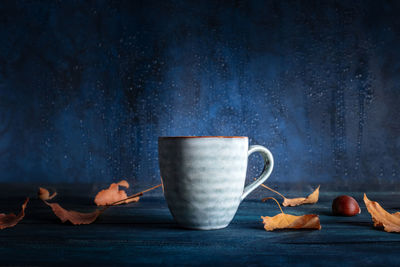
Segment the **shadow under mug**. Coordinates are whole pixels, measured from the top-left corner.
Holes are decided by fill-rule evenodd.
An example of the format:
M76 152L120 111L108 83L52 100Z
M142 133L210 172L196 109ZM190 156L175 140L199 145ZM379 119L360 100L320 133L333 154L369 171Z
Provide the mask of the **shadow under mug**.
M158 142L159 163L165 198L171 213L177 223L181 226L186 228L206 230L226 228L232 220L242 200L269 177L272 171L274 164L273 156L267 148L258 145L248 146L248 137L233 137L206 136L202 137L159 137ZM248 161L248 157L255 152L259 152L265 161L263 172L256 180L245 187L245 181Z

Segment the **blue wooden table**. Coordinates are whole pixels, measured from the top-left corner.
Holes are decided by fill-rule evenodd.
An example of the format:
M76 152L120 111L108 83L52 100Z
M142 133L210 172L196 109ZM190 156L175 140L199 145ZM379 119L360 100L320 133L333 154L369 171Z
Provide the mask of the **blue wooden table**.
M349 265L400 264L400 234L388 233L372 227L372 221L363 204L361 192L352 194L360 203L362 213L355 217L336 217L331 215L331 200L341 192L326 192L321 189L320 200L317 204L284 209L285 213L298 214L314 213L320 216L322 230L312 231L308 230L294 231L288 230L272 232L265 232L260 216L272 216L280 212L273 202L262 203L259 199L250 199L243 202L230 226L223 230L205 231L179 229L174 222L163 198L159 195L144 196L139 203L133 203L108 209L96 222L90 225L75 226L61 223L53 214L50 208L34 197L36 188L1 185L0 194L0 212L18 212L26 195L33 197L28 205L25 218L15 227L0 231L0 265L31 265L78 264L125 265L132 264L171 265L181 264L186 265L275 265L284 266L288 264L299 265L317 264L326 266ZM55 201L66 208L84 211L94 210L93 196L87 194L88 190L96 191L89 185L63 187ZM389 212L400 211L400 193L370 192L368 196L372 200L380 201Z

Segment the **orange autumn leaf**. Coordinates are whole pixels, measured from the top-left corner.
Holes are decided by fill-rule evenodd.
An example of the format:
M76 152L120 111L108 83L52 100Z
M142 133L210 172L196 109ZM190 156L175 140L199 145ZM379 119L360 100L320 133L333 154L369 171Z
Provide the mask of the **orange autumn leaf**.
M108 189L101 190L96 196L94 202L95 202L97 206L114 205L124 204L132 202L138 202L139 200L139 196L131 198L129 198L124 190L119 190L119 186L129 188L129 184L127 181L123 180L119 182L111 184Z
M319 190L320 186L318 186L316 190L315 188L315 191L305 198L301 197L302 198L294 198L292 199L284 198L283 206L296 206L306 204L313 204L318 202L319 196Z
M375 227L383 227L385 232L400 232L400 212L398 212L391 214L382 208L378 202L372 201L368 199L365 193L364 194L364 201L368 211L371 215Z
M264 229L267 231L272 231L278 229L315 229L320 230L321 228L320 221L318 215L312 214L297 216L289 214L285 214L282 210L278 202L275 198L268 198L275 200L279 207L281 211L281 213L272 217L265 216L261 216L264 224Z
M68 221L74 225L89 224L93 223L104 210L96 210L93 212L87 213L83 213L71 210L67 210L63 208L58 204L56 203L50 203L46 201L44 201L47 205L51 207L55 215L64 223Z
M314 204L318 202L319 196L319 190L320 186L317 187L310 195L305 198L303 197L297 198L293 198L291 199L287 198L280 193L275 190L274 190L263 184L262 185L263 187L281 196L284 200L282 204L284 207L291 206L297 206L305 204ZM265 198L261 200L264 201L268 198Z
M55 192L51 197L47 189L43 188L39 188L38 197L42 199L45 204L51 207L54 213L63 223L68 221L74 225L86 224L90 224L94 222L102 212L103 212L109 207L113 205L119 205L117 204L127 203L138 200L140 196L144 193L148 192L162 186L162 184L160 184L133 195L110 203L110 206L105 207L94 211L89 213L84 213L71 210L67 210L63 208L57 203L50 203L46 200L53 198L55 196ZM129 184L125 181L122 181L116 184L118 191L118 184L122 185L129 188ZM125 195L127 194L123 191Z
M57 203L50 203L46 200L53 199L56 194L57 193L53 193L50 197L49 190L40 187L38 193L38 197L46 204L51 207L54 213L63 223L67 221L71 222L73 225L88 224L94 222L97 218L104 210L95 210L94 212L86 213L76 212L78 211L67 210L63 208Z
M312 214L298 216L287 214L281 213L273 217L264 216L260 216L263 220L265 230L272 231L278 229L316 229L320 230L321 228L320 221L318 215Z
M0 213L0 230L11 227L15 226L18 222L22 220L25 214L25 209L29 200L29 198L26 198L26 199L22 206L21 212L17 215L16 215L13 213L8 214Z
M40 187L39 186L38 197L42 200L49 200L54 198L57 194L55 191L51 196L48 190L44 188Z

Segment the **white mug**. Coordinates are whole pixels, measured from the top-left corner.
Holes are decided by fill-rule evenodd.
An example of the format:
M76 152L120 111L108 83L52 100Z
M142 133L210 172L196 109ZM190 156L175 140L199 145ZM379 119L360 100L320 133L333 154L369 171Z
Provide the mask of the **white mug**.
M267 148L259 145L248 147L248 137L208 136L202 137L160 137L158 141L159 163L165 198L171 213L177 223L181 226L186 228L206 230L225 228L232 220L242 200L269 177L272 171L274 164L273 156ZM256 180L245 187L245 182L248 159L248 155L258 151L263 157L265 163L263 172Z

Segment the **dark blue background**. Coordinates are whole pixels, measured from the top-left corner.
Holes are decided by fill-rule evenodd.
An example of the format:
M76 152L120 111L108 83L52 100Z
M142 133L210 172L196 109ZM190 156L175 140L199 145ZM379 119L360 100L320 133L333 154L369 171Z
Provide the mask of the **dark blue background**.
M157 137L168 135L244 135L250 137L250 143L268 146L276 158L276 167L269 182L356 184L396 184L400 178L400 1L347 1L39 1L0 1L0 181L103 182L125 178L137 184L158 184ZM261 169L257 166L251 168L249 178ZM254 156L250 165L261 165Z

